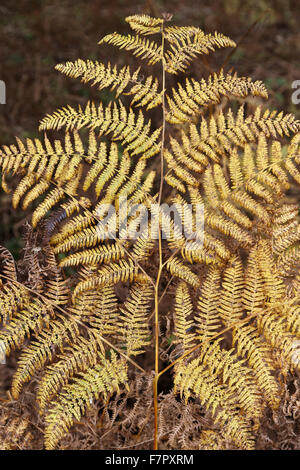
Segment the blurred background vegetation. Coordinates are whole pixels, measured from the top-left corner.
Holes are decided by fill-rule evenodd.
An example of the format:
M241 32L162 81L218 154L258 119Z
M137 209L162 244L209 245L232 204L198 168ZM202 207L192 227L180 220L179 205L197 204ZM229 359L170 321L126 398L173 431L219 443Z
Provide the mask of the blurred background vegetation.
M121 65L134 62L126 52L122 53L116 48L98 47L97 42L107 33L115 31L126 33L129 29L123 18L129 15L142 12L157 17L163 12L173 13L173 20L178 25L194 25L211 32L216 30L228 35L240 44L230 57L227 68L237 68L239 75L245 75L264 81L269 90L270 96L268 107L282 109L300 116L300 105L293 104L291 100L292 91L291 85L294 80L300 79L300 34L299 30L300 0L137 0L133 2L126 0L21 0L15 2L9 0L0 0L0 79L6 82L7 105L0 105L0 145L12 143L15 135L32 138L38 136L38 122L44 115L58 107L68 104L84 104L88 98L98 98L100 94L77 81L69 80L54 70L54 66L58 63L79 58L85 59L89 58ZM20 246L20 228L26 219L27 213L11 213L8 195L0 194L1 211L0 238L17 256ZM211 66L204 61L198 61L197 75ZM105 101L110 95L106 92L100 96ZM229 52L224 51L223 60Z

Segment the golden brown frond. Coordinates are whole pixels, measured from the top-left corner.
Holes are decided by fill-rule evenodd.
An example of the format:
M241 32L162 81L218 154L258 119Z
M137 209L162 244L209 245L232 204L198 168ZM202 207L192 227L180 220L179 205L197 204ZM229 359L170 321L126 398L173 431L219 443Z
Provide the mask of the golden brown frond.
M252 368L255 379L259 388L262 392L267 402L273 409L277 409L279 405L280 390L279 385L274 377L275 370L272 366L271 349L262 339L256 329L250 325L245 326L243 325L233 330L233 345L236 345L237 353L241 356L247 359L249 364Z
M197 305L197 314L195 318L196 325L197 341L202 342L208 340L217 333L221 325L220 319L218 313L221 298L220 283L220 269L213 267L211 267L204 282L203 283Z
M200 286L200 282L198 276L194 273L192 271L188 266L184 265L184 263L178 258L174 257L168 261L166 266L170 273L174 276L185 281L195 288L199 287Z
M17 275L15 262L13 257L9 250L4 247L0 245L0 252L1 270L2 274L8 277L11 281L17 280Z
M140 34L145 35L153 34L157 33L161 31L161 26L163 22L163 19L150 17L149 15L131 15L133 16L126 17L125 20L130 26L133 30Z
M101 136L112 132L114 140L120 140L122 144L130 151L131 155L142 153L144 158L148 158L158 153L159 147L157 140L161 131L160 127L150 135L150 121L144 125L144 116L140 110L137 116L130 108L129 113L121 102L110 104L104 109L102 102L98 107L92 102L87 104L84 110L80 107L76 110L70 106L58 110L42 119L40 125L40 130L53 129L60 129L65 126L67 130L72 129L79 129L86 127L97 130Z
M203 79L199 82L193 79L186 79L184 88L179 82L176 89L172 88L172 97L167 96L168 104L170 109L165 119L170 123L177 124L186 122L190 122L197 116L203 112L203 109L210 105L219 103L222 97L232 98L245 98L250 95L265 98L269 97L267 91L263 83L259 81L253 82L250 78L240 77L228 74L226 76L223 71L210 75L207 81Z
M145 346L150 344L150 335L148 323L148 319L151 312L150 309L153 292L152 293L153 288L149 282L135 282L130 289L129 295L120 310L120 315L118 323L120 337L122 344L126 349L126 354L131 355L136 355L141 354L144 350Z
M76 321L57 321L55 320L51 322L50 329L46 332L41 332L38 341L33 341L25 348L23 350L18 363L17 369L14 375L12 383L12 394L15 400L18 398L24 384L29 381L36 372L44 367L45 363L53 358L53 353L57 347L58 348L62 349L64 341L67 341L69 336L74 340L78 334L78 329Z
M175 330L176 342L182 346L182 353L190 349L195 345L194 341L195 335L192 331L193 323L192 319L193 308L190 295L189 293L188 286L185 282L181 281L178 286L176 290L175 302L174 307L174 318Z
M55 68L62 73L71 78L80 78L82 83L90 83L91 86L97 86L98 91L109 86L111 91L115 91L117 98L120 94L133 95L131 105L140 106L146 106L147 110L151 109L160 105L162 100L161 95L158 91L159 84L157 79L149 75L146 79L140 75L140 67L132 74L128 65L118 70L116 66L112 67L109 61L107 66L97 61L85 60L78 59L74 62L67 62L64 64L58 64Z
M118 392L120 385L127 382L127 368L125 362L119 359L113 351L111 351L111 359L109 360L103 357L100 363L84 372L78 373L79 377L74 379L73 383L66 385L58 396L58 400L54 402L46 417L45 444L46 449L50 450L55 448L60 440L68 431L73 424L75 420L80 420L81 416L85 409L89 407L94 399L98 398L101 393L105 399L109 393Z
M243 292L242 296L242 300L243 306L247 312L247 314L251 314L255 313L255 311L263 306L263 302L265 298L264 283L260 268L258 263L259 251L257 245L250 250L247 262L247 267L245 273L245 283Z
M65 386L74 375L76 373L84 371L96 364L99 356L97 352L97 342L92 338L86 339L82 337L79 337L77 342L70 347L66 347L63 354L59 356L59 361L48 366L45 373L40 381L37 393L37 401L39 405L40 412L44 412L47 403L57 394L60 387Z
M222 289L221 294L222 302L219 307L220 315L225 325L232 325L240 319L242 315L242 296L244 289L244 272L241 260L237 257L235 257L230 261L230 265L225 269L222 285Z
M107 266L100 268L96 276L85 280L78 283L75 288L73 294L73 300L82 292L86 290L90 290L101 287L110 285L114 285L121 281L125 283L128 279L132 282L134 278L138 273L138 268L131 259L127 261L120 259L119 263L111 263Z
M177 370L174 382L177 390L188 399L193 392L197 396L205 407L210 410L214 418L215 422L221 424L223 434L229 439L235 442L238 447L249 450L254 448L254 440L251 434L251 424L234 408L234 399L231 394L229 388L224 384L220 383L219 377L216 371L212 372L203 364L200 363L200 357L191 361L188 365L184 364Z
M116 33L109 34L102 38L98 44L100 45L104 43L113 45L121 49L133 52L131 53L141 59L146 60L148 65L153 65L162 60L162 50L161 45L156 44L154 41L150 41L141 37L129 35L125 36L115 32Z
M69 255L60 262L60 266L64 267L69 266L76 266L80 264L91 265L98 265L103 263L108 264L112 261L117 261L125 256L125 252L122 248L121 244L114 243L110 245L102 245L98 247L88 250L86 250Z
M208 120L203 117L199 128L194 124L190 124L187 131L181 130L181 143L175 139L171 140L172 152L173 159L179 160L179 163L190 161L189 166L194 165L193 171L199 171L196 166L200 164L205 168L211 160L219 164L221 158L228 158L228 153L232 151L232 147L242 148L246 147L250 143L255 143L264 136L268 138L275 138L278 136L289 136L291 132L296 134L299 129L299 123L293 115L274 112L267 110L262 114L262 110L259 106L253 115L245 116L243 106L241 106L235 117L230 109L225 115L222 110L216 117L212 117ZM270 167L280 180L284 171L276 161ZM258 168L263 174L262 165L262 149L258 148ZM292 157L289 161L293 162Z
M165 54L165 62L166 60L165 68L168 73L176 74L185 70L191 62L197 55L208 54L212 51L214 51L219 48L228 47L234 47L235 43L229 38L219 33L211 34L206 34L198 28L193 35L186 34L186 29L181 35L178 30L177 38L173 33L170 48Z
M205 78L185 77L176 84L168 75L184 73L192 61L217 49L236 46L231 39L219 33L207 34L195 26L169 26L172 15L164 13L160 19L137 13L126 18L133 35L108 34L100 41L130 52L154 68L151 74L141 75L141 68L82 59L55 66L61 73L102 90L110 89L108 103L89 102L85 105L63 107L41 119L40 130L61 131L59 138L46 135L0 147L1 184L14 210L26 210L25 239L16 263L10 251L0 245L0 363L11 353L10 369L14 368L9 406L25 405L35 392L41 421L45 423L45 449L64 447L62 440L91 405L101 449L114 440L117 448L145 447L195 449L256 449L260 425L266 421L266 406L279 423L285 391L300 367L300 304L300 234L297 195L300 182L300 122L292 115L255 105L268 95L263 83L222 70ZM21 448L29 443L25 421L6 419L7 400L1 400L0 425L7 427L8 437L15 433ZM151 121L146 111L159 107L161 112L154 112ZM84 424L91 431L89 414ZM2 438L5 449L13 446ZM146 38L153 34L157 42Z

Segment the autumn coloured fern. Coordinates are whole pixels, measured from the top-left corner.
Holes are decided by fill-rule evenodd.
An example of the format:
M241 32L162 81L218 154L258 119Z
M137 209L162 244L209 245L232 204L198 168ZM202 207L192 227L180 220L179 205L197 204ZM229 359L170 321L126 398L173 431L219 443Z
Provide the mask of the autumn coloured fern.
M0 151L1 188L11 196L13 210L31 210L30 224L26 231L23 258L17 264L5 246L0 248L0 351L8 356L18 349L17 363L11 385L11 399L17 402L27 386L34 390L37 409L44 424L44 448L55 449L95 403L102 409L101 422L106 420L117 438L142 440L143 433L151 427L153 449L201 449L254 449L264 413L270 408L275 415L283 399L288 378L300 369L300 297L299 205L289 198L289 190L300 185L300 123L293 115L266 108L267 90L262 82L221 69L205 77L192 77L186 73L193 62L219 49L236 47L233 40L219 33L209 34L194 26L171 26L171 15L165 14L161 19L138 14L125 18L132 32L126 36L115 32L100 39L99 46L114 46L142 61L138 68L80 59L55 66L60 73L101 90L109 88L112 100L107 104L91 101L84 106L67 105L40 120L41 137L3 146ZM157 393L161 378L172 376L163 393ZM199 402L202 410L197 419L189 419ZM131 410L126 400L132 394L136 403ZM16 422L27 440L24 422ZM136 423L142 406L143 419Z

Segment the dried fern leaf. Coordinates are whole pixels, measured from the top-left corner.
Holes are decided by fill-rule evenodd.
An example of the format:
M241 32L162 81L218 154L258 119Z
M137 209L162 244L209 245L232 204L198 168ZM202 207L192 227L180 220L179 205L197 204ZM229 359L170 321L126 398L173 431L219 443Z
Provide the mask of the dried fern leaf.
M104 109L102 103L97 107L93 102L88 104L84 110L80 107L76 110L70 106L61 109L56 111L51 115L47 115L40 123L40 130L53 129L60 129L65 126L67 130L72 129L79 129L86 127L93 129L97 129L100 135L105 135L112 132L114 140L120 140L123 146L133 155L142 153L144 158L148 158L158 153L160 149L157 140L161 132L160 128L156 130L149 136L151 121L144 125L144 117L141 110L137 116L130 108L129 113L121 102L110 104Z
M82 414L90 405L93 399L97 399L101 393L105 398L114 392L119 392L120 384L127 384L127 368L125 362L117 357L113 351L111 351L111 360L103 358L100 363L84 372L78 373L79 377L74 379L73 383L66 385L59 394L56 401L52 402L52 406L46 417L45 444L46 449L50 450L55 448L60 440L68 431L73 424L75 420L80 420Z
M110 63L106 65L96 61L78 59L74 62L68 62L56 65L57 70L71 78L81 78L81 82L85 83L89 83L93 86L96 86L99 91L109 86L111 91L115 91L117 98L120 94L133 95L131 105L140 106L146 106L146 110L159 106L162 101L161 93L158 92L158 80L149 75L146 79L141 79L139 67L132 75L129 66L125 66L118 70L116 66L112 67Z
M115 32L107 35L100 40L98 44L100 45L105 43L107 44L111 44L121 49L124 49L132 52L132 54L143 60L147 60L147 65L153 65L162 60L162 50L161 45L156 44L154 41L150 41L141 37L129 35L126 36Z
M149 15L132 15L125 18L125 21L130 24L131 29L139 34L146 35L153 34L157 33L161 31L161 27L163 23L163 19L150 17Z
M173 35L169 50L165 54L165 70L169 73L176 74L185 70L191 62L197 55L208 54L218 48L227 47L234 47L235 43L229 38L219 33L211 34L206 34L198 28L193 35L181 35L177 38Z
M173 257L167 262L166 267L171 274L176 277L185 281L189 284L195 288L199 287L200 286L200 282L198 276L187 266L178 258L177 257Z
M170 109L165 119L170 123L177 124L186 122L190 122L197 116L203 112L203 109L210 105L220 103L222 96L237 98L245 98L250 95L266 98L269 96L263 83L259 81L253 82L250 78L240 77L228 74L226 76L222 70L217 74L210 75L207 81L203 79L199 82L193 79L189 80L187 77L184 88L179 82L176 88L172 88L172 97L167 96L168 105Z
M221 325L218 309L221 300L220 283L221 276L219 268L211 267L201 287L201 291L197 305L197 314L195 318L197 339L201 342L208 340L217 333Z
M153 288L149 282L137 283L133 283L128 296L122 307L120 307L120 316L117 323L119 330L120 339L126 350L126 355L138 355L145 351L145 346L150 345L150 335L148 323L151 311L150 309L153 296Z
M191 320L193 311L193 307L190 296L187 283L181 281L178 286L176 290L174 308L174 319L176 342L180 344L182 348L182 353L192 348L195 344L195 334L191 331L193 326L193 321Z

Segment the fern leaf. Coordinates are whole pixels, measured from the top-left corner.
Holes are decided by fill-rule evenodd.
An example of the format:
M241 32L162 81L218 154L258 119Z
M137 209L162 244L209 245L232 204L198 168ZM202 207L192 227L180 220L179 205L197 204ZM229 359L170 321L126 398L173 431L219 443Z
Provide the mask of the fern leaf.
M257 309L262 307L265 296L263 278L260 271L258 261L258 248L256 244L250 251L247 263L247 266L245 276L245 284L242 299L243 305L246 310L248 314L253 314Z
M79 420L85 409L90 406L91 400L97 399L101 393L106 398L108 394L119 391L120 384L127 384L127 367L123 360L119 360L113 351L111 351L111 360L103 358L100 363L84 372L79 373L79 377L74 379L73 383L66 385L62 391L58 396L57 401L53 402L52 407L49 411L46 417L45 444L46 449L50 450L55 448L60 440L68 431L73 424L75 420Z
M30 297L28 291L24 286L11 283L2 284L1 280L0 287L0 313L2 322L4 325L12 320L16 315L20 311L30 304Z
M245 362L240 360L233 349L224 351L226 350L221 349L218 339L211 344L205 343L200 352L200 358L203 364L207 366L210 373L218 373L222 382L230 387L230 391L236 398L237 404L243 410L243 414L249 419L253 419L257 425L262 415L264 406L261 398L261 394L256 384L250 368L243 363Z
M241 105L235 117L230 109L225 116L221 111L216 118L212 117L209 122L203 117L199 131L195 124L190 124L188 128L188 132L182 130L182 143L178 143L178 148L183 148L184 152L181 158L185 158L189 157L207 166L209 159L220 164L220 158L227 158L227 152L231 151L233 145L239 148L243 148L250 143L255 143L262 134L268 138L286 135L297 132L299 128L299 123L293 115L273 112L267 111L262 115L260 106L255 113L246 117L244 115L244 109ZM273 166L275 171L276 165Z
M233 400L227 387L220 383L218 376L216 372L212 373L207 369L205 365L200 363L200 359L196 358L188 364L182 365L177 372L174 382L175 386L187 400L193 391L199 398L201 402L206 408L210 410L216 422L223 426L223 432L229 440L233 440L238 447L250 450L254 448L254 442L249 423L234 409Z
M174 317L175 330L176 342L181 344L183 353L184 352L192 348L195 344L195 334L191 330L193 326L193 322L191 319L193 311L193 308L187 284L181 281L178 286L176 290L174 309L175 316Z
M131 259L127 261L120 259L119 263L111 263L106 267L100 268L96 277L79 282L75 287L73 295L73 300L82 292L85 290L91 290L97 287L101 287L109 285L114 285L121 281L125 282L125 281L129 280L132 282L134 278L137 273L138 269Z
M116 98L121 94L130 95L134 95L130 105L141 106L147 106L147 110L155 107L161 104L162 100L161 93L158 93L158 80L149 75L143 83L140 77L140 70L139 68L132 74L128 65L118 70L116 66L112 67L109 62L106 66L98 61L84 60L79 59L74 62L67 62L64 64L59 64L54 68L69 77L74 78L81 78L81 82L86 83L91 83L92 86L97 86L98 90L109 87L111 91L116 91Z
M86 339L82 337L79 337L77 343L73 344L72 347L65 347L64 354L58 355L59 361L48 366L39 384L37 395L37 401L39 405L40 412L44 412L47 404L56 395L61 387L66 386L70 379L77 373L86 371L87 369L96 365L99 355L97 351L97 344L93 338Z
M130 27L139 34L146 35L153 34L157 33L161 31L161 27L163 23L163 19L150 17L149 15L131 15L133 16L125 17L125 21L129 23Z
M228 268L225 269L222 285L222 289L221 294L222 302L219 308L220 315L225 325L230 325L237 321L241 318L243 312L241 303L242 295L244 287L244 276L243 267L241 261L237 256L231 260L231 263Z
M233 328L233 339L232 344L236 346L238 355L247 358L249 365L252 367L254 376L259 387L268 403L273 409L277 409L279 405L279 401L280 391L279 386L274 377L274 368L272 367L273 363L271 356L271 348L264 342L263 342L256 329L250 325Z
M53 308L48 304L46 304L37 299L26 305L21 311L17 311L10 323L6 325L5 329L0 331L0 341L1 341L6 354L9 355L11 351L21 347L27 335L29 337L34 332L41 332L44 327L49 324L50 318L54 316Z
M81 251L70 255L63 259L60 263L60 267L73 266L77 266L80 264L89 265L108 264L112 261L117 261L124 257L125 257L125 252L120 243L115 243L110 245L102 245L93 249Z
M201 293L198 299L197 308L197 314L195 318L197 338L201 343L209 339L216 334L221 325L218 313L219 304L221 299L220 294L220 273L219 268L211 267L203 284L201 287Z
M141 37L129 35L125 36L115 32L116 33L109 34L102 38L98 44L100 45L104 43L113 45L121 49L125 49L141 59L146 60L148 65L153 65L162 60L162 50L161 46L156 44L154 41L150 41Z
M76 322L72 321L59 322L55 321L51 322L50 331L41 332L38 341L33 341L23 350L18 363L17 369L14 375L11 387L14 399L18 399L23 385L30 380L33 375L45 365L46 361L52 359L54 349L58 347L62 348L63 341L67 339L68 335L72 336L75 339L78 334L78 329L76 326Z
M218 48L227 47L234 47L235 43L229 38L219 33L215 33L215 35L207 34L200 30L196 30L193 36L185 34L185 38L182 34L178 39L173 35L170 45L170 50L165 53L165 68L168 73L176 74L185 70L192 60L198 55L207 54L211 51L213 51Z
M119 334L123 345L126 349L126 354L131 355L137 355L143 353L146 345L150 344L150 336L148 322L150 312L151 301L153 297L153 290L149 282L139 283L141 282L137 282L132 285L128 296L122 307L120 307L120 315L118 323L119 329Z
M159 152L160 147L156 141L161 131L160 127L149 136L150 126L150 121L144 126L144 117L141 110L137 117L131 109L127 112L125 108L120 101L118 104L114 103L108 105L105 110L101 103L97 109L95 103L88 103L83 111L80 106L78 110L76 110L70 106L56 111L52 115L48 115L40 122L40 130L51 129L61 129L64 125L67 129L79 129L83 127L88 127L92 129L98 129L100 135L105 135L112 131L114 140L119 140L133 156L142 152L144 158L148 158Z
M0 254L1 268L1 272L6 276L12 281L16 281L17 279L17 274L16 267L14 259L12 255L8 249L0 245Z
M223 70L218 74L213 74L206 80L203 79L199 82L193 79L186 79L185 88L179 83L176 89L172 88L172 98L167 95L167 99L170 110L165 119L170 123L177 124L189 122L203 111L203 109L210 105L219 103L223 96L237 98L244 98L250 95L267 98L268 94L266 89L262 82L258 81L254 82L251 79L228 74L224 76Z
M192 271L188 266L185 266L183 262L179 259L175 257L174 257L168 261L166 266L170 273L174 276L185 281L189 284L195 288L199 287L200 286L200 282L198 276L194 273Z
M258 246L258 261L264 282L264 291L270 303L274 303L278 301L284 297L284 285L282 280L279 276L275 265L275 261L272 256L272 253L270 243L266 240L261 240Z

